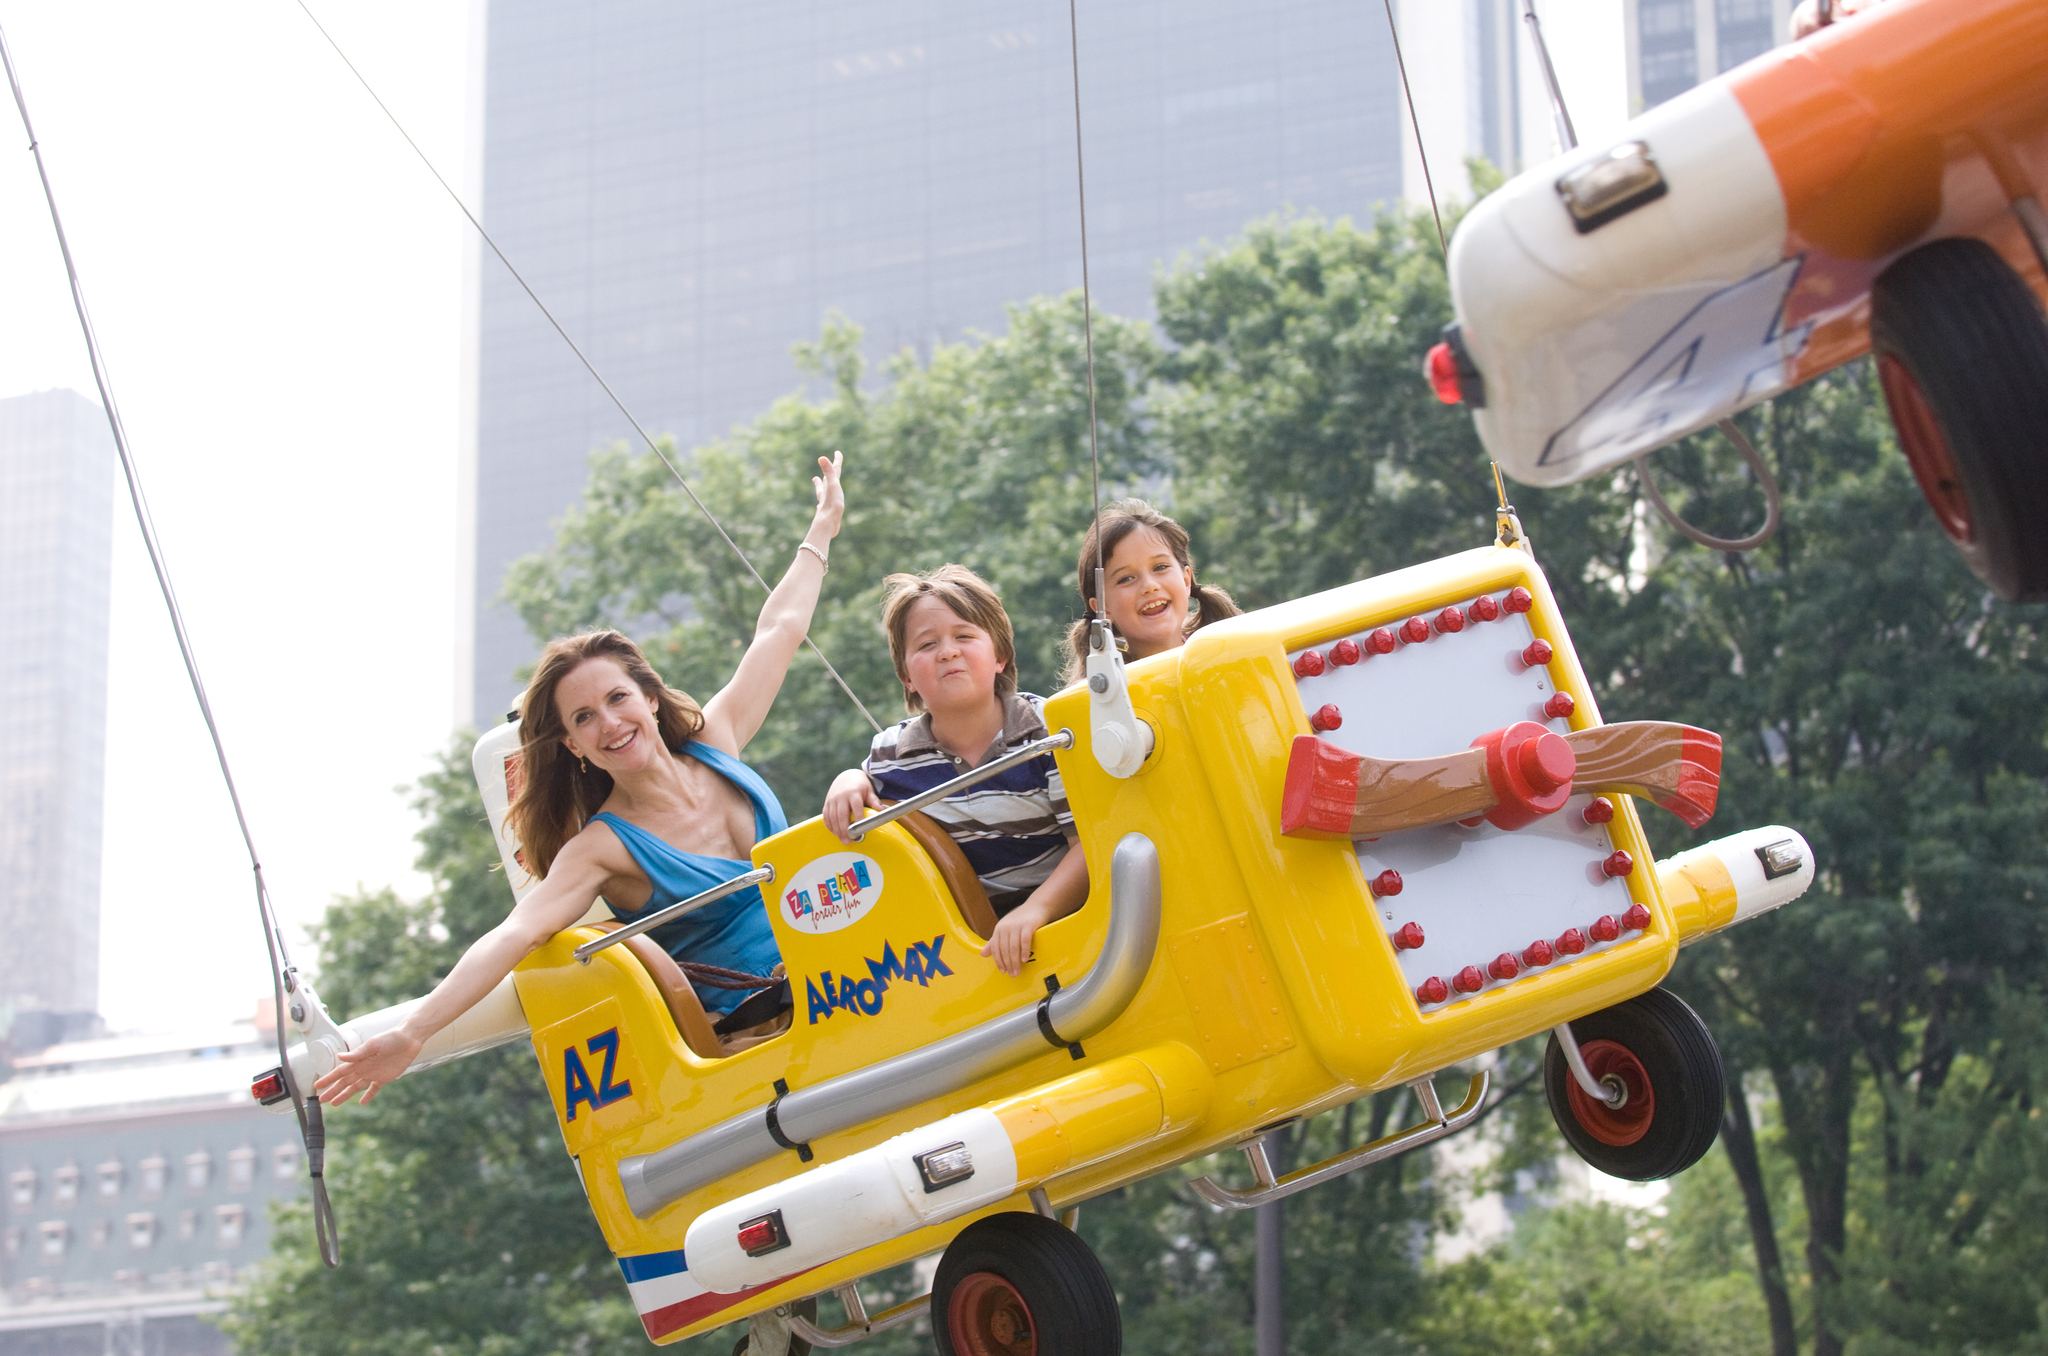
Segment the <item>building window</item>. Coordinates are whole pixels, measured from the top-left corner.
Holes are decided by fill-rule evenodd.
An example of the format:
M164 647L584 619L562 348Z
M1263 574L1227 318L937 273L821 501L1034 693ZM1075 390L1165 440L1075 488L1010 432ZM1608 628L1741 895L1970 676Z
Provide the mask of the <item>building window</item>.
M9 1175L9 1198L12 1209L19 1211L24 1211L32 1208L36 1199L38 1182L36 1173L31 1169L23 1169Z
M124 1167L118 1160L101 1163L96 1170L99 1197L103 1200L110 1200L118 1197L124 1180Z
M211 1182L213 1161L210 1152L202 1150L186 1156L184 1160L184 1178L186 1189L193 1192L205 1191Z
M179 1213L177 1227L178 1241L189 1242L196 1238L198 1217L198 1211L186 1210Z
M17 1260L21 1253L23 1230L17 1226L9 1226L4 1231L4 1236L0 1236L0 1253L7 1260Z
M216 1245L223 1248L234 1248L242 1244L246 1214L245 1207L238 1204L217 1206L214 1212L216 1224Z
M162 1196L167 1182L168 1164L161 1155L153 1155L138 1163L140 1193L146 1200Z
M53 1204L60 1208L68 1208L76 1205L79 1197L80 1171L74 1164L66 1164L53 1171Z
M112 1233L112 1221L107 1219L98 1219L91 1224L88 1233L90 1247L97 1249L104 1248L110 1240Z
M300 1155L298 1145L287 1143L279 1145L272 1151L273 1180L280 1183L286 1183L296 1180Z
M60 1221L47 1221L39 1224L40 1246L40 1256L47 1264L61 1261L65 1255L68 1244L68 1225Z
M127 1215L126 1224L128 1244L131 1249L144 1250L152 1247L156 1241L157 1219L152 1212L137 1212Z
M228 1156L228 1187L235 1191L246 1191L254 1188L256 1172L256 1152L252 1147L245 1145L230 1152Z

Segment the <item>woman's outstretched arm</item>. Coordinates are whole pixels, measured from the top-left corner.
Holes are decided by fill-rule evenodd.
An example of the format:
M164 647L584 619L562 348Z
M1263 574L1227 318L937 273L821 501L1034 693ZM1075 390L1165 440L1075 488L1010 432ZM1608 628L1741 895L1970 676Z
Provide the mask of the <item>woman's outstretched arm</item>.
M359 1093L366 1104L380 1087L400 1077L416 1057L425 1041L489 994L519 962L547 940L582 917L612 874L587 834L578 836L562 849L546 878L520 901L504 921L471 944L450 972L399 1026L339 1055L338 1066L314 1082L314 1091L327 1105L340 1105Z
M781 687L793 657L806 636L820 591L831 541L839 531L845 504L841 481L842 455L836 451L831 459L818 458L821 475L813 478L818 507L801 547L759 614L755 635L732 680L704 706L706 723L699 737L736 757L759 729Z

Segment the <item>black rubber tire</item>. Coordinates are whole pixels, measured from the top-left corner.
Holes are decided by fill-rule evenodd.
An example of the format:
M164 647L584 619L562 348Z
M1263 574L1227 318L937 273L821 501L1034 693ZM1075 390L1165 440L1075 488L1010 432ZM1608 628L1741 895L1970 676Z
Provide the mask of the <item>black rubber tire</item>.
M1033 1213L1006 1212L979 1219L962 1231L943 1254L934 1276L930 1311L933 1340L941 1356L978 1356L953 1344L949 1319L956 1292L976 1273L991 1273L1003 1279L1023 1300L1031 1315L1036 1356L1121 1356L1121 1316L1113 1287L1098 1258L1079 1236L1055 1221Z
M1895 430L1935 515L1974 573L2002 597L2014 601L2048 600L2048 319L2031 289L1991 246L1973 237L1936 240L1913 250L1888 266L1872 287L1871 340Z
M1668 1178L1695 1164L1713 1145L1720 1129L1727 1092L1719 1050L1705 1024L1681 998L1660 988L1569 1023L1582 1048L1595 1041L1612 1041L1628 1049L1648 1075L1655 1106L1648 1127L1634 1144L1619 1146L1603 1142L1581 1124L1571 1104L1573 1076L1554 1033L1547 1044L1543 1070L1546 1096L1561 1133L1583 1160L1611 1176L1637 1182Z

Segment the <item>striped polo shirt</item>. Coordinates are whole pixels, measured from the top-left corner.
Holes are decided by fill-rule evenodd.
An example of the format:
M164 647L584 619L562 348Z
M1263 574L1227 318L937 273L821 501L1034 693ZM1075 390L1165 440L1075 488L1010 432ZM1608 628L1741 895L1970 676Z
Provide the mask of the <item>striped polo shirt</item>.
M1073 820L1053 754L1046 753L926 807L924 812L953 838L976 873L996 914L1003 915L1024 901L1049 875L1068 849ZM881 799L894 802L925 791L968 771L971 765L939 746L933 736L930 713L921 713L875 735L863 766ZM1043 714L1044 698L1017 692L1006 698L1005 725L984 756L984 762L1048 733Z

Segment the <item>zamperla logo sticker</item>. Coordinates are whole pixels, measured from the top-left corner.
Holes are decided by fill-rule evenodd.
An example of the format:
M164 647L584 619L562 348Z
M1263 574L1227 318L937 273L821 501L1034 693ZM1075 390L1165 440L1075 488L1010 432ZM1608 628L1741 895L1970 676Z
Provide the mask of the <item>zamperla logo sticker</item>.
M880 864L859 853L837 853L818 858L798 870L781 901L786 921L794 928L813 933L830 933L850 926L878 903L885 884Z
M863 959L868 974L864 979L851 973L836 976L829 970L805 981L809 1024L814 1024L838 1011L873 1016L880 1012L891 980L913 980L925 987L934 979L954 974L941 955L945 938L942 934L931 941L910 944L900 959L891 943L886 942L880 959Z

